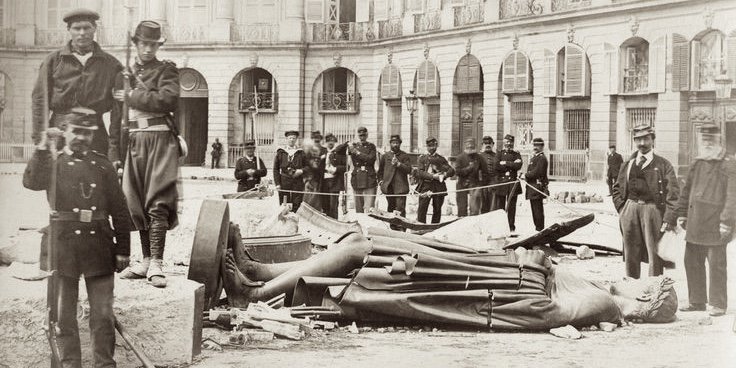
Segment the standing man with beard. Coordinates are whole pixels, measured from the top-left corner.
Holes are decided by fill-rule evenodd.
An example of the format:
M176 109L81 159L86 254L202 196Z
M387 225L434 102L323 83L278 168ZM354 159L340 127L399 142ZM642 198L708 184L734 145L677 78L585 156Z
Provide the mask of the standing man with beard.
M95 367L114 367L115 333L113 307L114 272L120 272L129 264L131 223L124 196L118 183L116 170L104 155L90 149L98 119L93 110L74 108L68 113L57 117L60 126L64 126L63 139L66 144L56 160L51 157L57 145L51 143L53 137L63 133L54 127L41 133L41 141L27 167L23 177L23 186L34 191L53 190L55 194L49 193L50 206L54 211L52 226L56 229L50 234L60 234L54 241L54 249L48 249L58 255L55 267L57 274L58 325L59 331L57 337L61 362L64 367L81 367L81 354L77 315L77 307L80 275L84 275L89 304L89 323ZM50 180L52 165L56 165L56 178ZM55 190L51 183L55 179Z
M482 189L475 189L482 184L482 178L488 175L487 171L487 165L482 155L477 152L474 138L467 138L464 143L464 152L457 156L455 168L457 179L456 192L457 212L457 217L463 217L468 215L479 215L482 203Z
M320 192L329 193L333 195L326 195L322 196L322 209L328 216L338 220L339 193L345 190L344 176L346 169L347 156L346 155L348 146L347 142L336 146L337 139L332 133L328 133L325 137L327 151L324 158L324 169L322 185Z
M503 140L503 148L498 155L498 164L496 168L498 177L498 183L503 185L496 187L495 209L505 209L507 212L507 217L510 230L514 235L516 230L515 223L515 218L518 195L522 194L522 186L517 182L518 176L518 172L522 166L521 154L514 150L514 136L507 134Z
M287 146L283 148L279 148L276 153L273 171L274 181L279 197L279 204L287 203L291 203L293 212L296 212L301 204L304 194L285 191L281 190L300 191L304 191L304 182L302 176L307 163L306 155L303 150L296 145L299 133L293 130L285 132Z
M177 108L179 95L179 73L174 62L157 60L157 52L165 41L160 25L153 21L142 21L137 26L132 39L136 49L136 61L130 72L131 91L125 96L122 73L118 75L114 96L117 102L111 114L111 137L110 158L117 167L121 159L125 159L122 185L133 222L140 234L143 257L143 261L129 268L121 277L132 279L145 278L155 287L163 288L168 283L162 270L167 231L174 229L178 224L177 208L178 204L177 182L179 173L179 157L186 155L186 148L180 145L172 115ZM129 147L127 157L119 157L123 110L123 102L127 96L128 106Z
M400 149L402 141L399 135L392 135L390 138L390 151L382 155L378 173L380 180L379 184L383 193L391 196L387 196L388 207L388 212L399 211L402 217L406 215L406 195L409 191L408 175L412 172L409 155ZM404 231L402 227L392 224L390 227L395 230ZM393 196L399 194L404 196Z
M655 136L654 130L647 125L634 128L634 138L638 151L621 169L613 189L613 202L619 214L623 238L623 250L627 276L639 279L642 261L649 263L649 276L657 276L663 274L663 260L656 254L657 242L665 230L673 230L676 222L676 209L679 193L679 188L674 169L669 161L653 152L653 147Z
M63 130L63 116L69 113L72 108L85 107L95 111L96 127L90 148L104 155L108 154L108 135L101 117L103 113L110 111L113 105L112 89L115 77L122 69L121 63L113 56L103 51L94 39L97 28L96 23L99 18L98 13L85 9L79 9L66 14L63 18L71 39L65 46L47 56L40 67L39 75L32 92L32 137L35 144L40 143L41 131L44 127L45 116L51 111L50 126L56 126ZM44 93L48 94L45 100Z
M549 181L548 176L548 161L544 153L544 142L542 138L534 138L532 142L533 144L533 154L529 161L527 171L524 176L526 183L535 189L527 188L526 193L526 197L530 202L532 212L532 216L536 231L542 231L545 227L544 222L545 222L543 201L546 195L549 195L548 185Z
M356 213L363 213L375 206L375 199L377 183L377 178L374 165L377 158L377 153L376 146L372 143L367 141L368 133L366 127L359 127L357 130L359 141L351 144L348 148L353 168L351 176L351 184L353 188Z
M483 146L483 151L481 154L484 158L487 166L486 173L482 181L483 186L496 184L497 180L496 168L497 162L496 154L493 150L494 144L495 142L491 136L485 136L482 138ZM482 198L481 213L486 213L494 208L495 191L495 187L490 187L482 189Z
M455 171L446 159L436 152L438 147L436 138L431 137L426 139L427 154L421 155L418 159L418 167L412 172L419 183L416 189L420 196L418 200L417 221L426 223L426 217L428 208L431 200L433 209L431 223L439 223L442 215L442 207L447 189L445 179L455 175Z
M704 124L699 127L699 137L701 152L691 165L688 174L686 183L681 192L677 207L678 223L687 228L684 262L688 288L688 304L680 308L681 311L704 311L708 302L712 307L710 316L723 316L727 309L727 245L733 237L736 220L736 161L726 153L720 142L720 128L714 124ZM709 293L706 294L706 274L705 263L706 259L708 263L709 283Z

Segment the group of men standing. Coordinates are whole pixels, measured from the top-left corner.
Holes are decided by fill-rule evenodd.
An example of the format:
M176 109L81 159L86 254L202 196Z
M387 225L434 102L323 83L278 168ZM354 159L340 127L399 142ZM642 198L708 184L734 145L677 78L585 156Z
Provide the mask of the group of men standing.
M653 151L655 136L654 130L647 126L634 128L634 135L637 151L625 162L614 157L613 162L622 164L612 185L613 202L620 217L626 275L639 279L641 262L649 262L648 276L662 275L665 263L657 254L658 243L664 232L674 230L677 225L686 230L686 243L684 263L688 286L688 304L680 308L681 311L704 311L708 302L712 307L710 314L715 317L725 314L727 306L726 246L733 237L736 220L736 161L721 145L720 128L714 124L703 124L698 129L698 149L697 156L690 166L684 187L680 188L674 168L668 160ZM706 259L709 266L709 291L706 296L705 263Z
M122 278L145 278L155 287L166 287L166 279L161 268L167 232L177 225L177 197L178 160L185 150L180 144L171 115L176 110L179 94L179 72L173 63L156 59L157 50L165 41L158 23L149 20L139 23L130 39L136 51L133 65L123 65L94 41L99 14L80 8L63 16L71 39L67 44L44 59L32 95L33 119L33 140L38 146L24 173L23 185L32 190L47 190L52 213L42 246L43 267L59 276L52 278L57 294L52 297L58 300L58 341L61 364L65 367L81 367L81 355L76 314L79 278L84 274L90 306L90 327L95 367L114 367L115 334L113 308L114 272L124 272ZM139 230L144 261L129 267L130 233ZM102 121L102 114L110 112L110 133L109 137Z

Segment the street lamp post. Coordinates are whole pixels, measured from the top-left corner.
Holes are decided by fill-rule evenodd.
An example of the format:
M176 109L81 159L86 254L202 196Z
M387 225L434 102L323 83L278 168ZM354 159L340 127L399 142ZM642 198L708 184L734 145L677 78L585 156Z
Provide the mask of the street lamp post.
M417 109L418 98L415 94L413 89L409 91L409 95L405 96L407 108L407 110L410 114L410 151L416 152L418 144L418 138L416 133L415 135L414 120L414 114Z

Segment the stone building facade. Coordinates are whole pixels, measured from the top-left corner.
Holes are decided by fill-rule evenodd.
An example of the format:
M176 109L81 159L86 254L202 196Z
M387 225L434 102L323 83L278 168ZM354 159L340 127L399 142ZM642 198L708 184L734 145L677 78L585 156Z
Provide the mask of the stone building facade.
M672 161L681 173L696 153L695 127L709 120L723 126L726 146L736 152L736 98L716 99L715 89L718 76L736 78L736 2L725 0L371 0L1 0L0 9L0 146L19 145L30 141L30 94L42 57L65 42L67 34L60 15L75 7L87 7L101 13L97 37L102 47L123 60L126 25L148 18L163 23L168 40L160 55L180 66L182 100L176 117L190 146L189 164L202 165L215 138L225 144L225 162L234 163L244 139L255 138L264 157L272 153L287 130L332 132L345 141L351 139L357 126L366 126L379 147L387 147L389 134L402 134L406 151L421 153L427 136L437 136L442 154L457 155L465 138L514 134L522 151L529 150L532 137L543 137L551 154L551 176L562 179L602 178L608 144L615 144L624 155L632 151L631 129L638 124L653 124L657 135L656 150Z

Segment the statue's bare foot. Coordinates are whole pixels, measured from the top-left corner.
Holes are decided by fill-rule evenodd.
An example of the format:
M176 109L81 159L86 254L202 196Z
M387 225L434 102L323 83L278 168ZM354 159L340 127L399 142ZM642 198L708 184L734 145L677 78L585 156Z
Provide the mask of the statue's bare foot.
M229 302L232 307L247 307L250 302L256 300L256 294L259 287L263 286L264 283L260 281L253 281L243 274L237 266L232 252L228 251L226 259L226 266L223 285Z
M256 275L258 274L257 270L259 263L251 257L245 249L243 243L239 225L231 222L229 232L228 247L231 251L234 259L235 264L242 274L251 279L257 279Z

